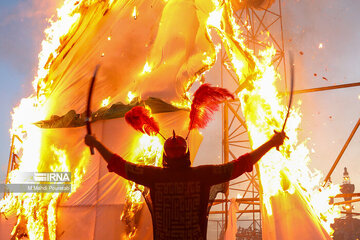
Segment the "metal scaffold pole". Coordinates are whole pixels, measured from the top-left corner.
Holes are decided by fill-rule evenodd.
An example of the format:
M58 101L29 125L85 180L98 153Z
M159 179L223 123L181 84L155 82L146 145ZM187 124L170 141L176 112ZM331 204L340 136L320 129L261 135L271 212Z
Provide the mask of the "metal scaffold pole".
M285 61L282 20L281 1L277 0L270 8L259 8L255 9L249 5L238 9L234 13L235 20L242 29L242 35L239 37L244 39L246 46L256 52L269 46L263 43L265 39L276 48L276 54L274 58L273 63L276 68L281 75L284 82L285 89L287 89L285 66ZM258 172L255 167L253 172L244 174L238 178L232 181L226 186L225 195L222 199L215 200L214 205L219 204L219 201L223 201L221 210L215 210L210 212L210 214L222 214L223 227L222 232L227 228L228 203L230 198L236 198L239 206L237 213L237 219L240 226L236 239L245 239L250 232L252 237L247 239L261 239L261 225L260 200L261 202L260 194L261 188L259 182ZM236 158L241 155L251 150L245 119L241 111L241 104L238 100L224 102L222 110L222 120L223 129L222 133L223 141L222 154L224 163ZM240 87L233 71L227 67L229 60L224 50L221 50L221 86L226 88L233 92L237 92ZM244 234L239 230L244 229Z

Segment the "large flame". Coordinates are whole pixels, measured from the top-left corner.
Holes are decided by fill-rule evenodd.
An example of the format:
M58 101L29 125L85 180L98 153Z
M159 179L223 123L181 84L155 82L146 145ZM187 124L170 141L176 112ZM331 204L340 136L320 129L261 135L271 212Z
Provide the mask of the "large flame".
M203 82L205 72L215 64L220 44L215 45L211 37L211 30L215 29L230 60L229 68L233 69L240 84L247 82L247 87L238 93L246 120L252 147L255 148L269 139L274 130L281 129L286 109L275 84L279 77L271 63L275 51L271 47L255 56L253 52L245 47L243 39L239 39L240 28L235 22L230 1L221 2L214 0L196 3L206 5L204 12L199 13L199 25L207 29L204 33L211 44L210 50L202 52L198 57L202 65L202 69L192 72L183 84L184 95L181 101L173 104L187 109L190 105L191 94L189 90L195 81ZM80 184L89 155L88 148L81 155L78 165L74 170L67 156L67 152L59 146L52 146L50 150L42 147L42 131L32 123L48 118L52 106L44 104L57 83L49 78L50 68L57 58L78 27L86 10L93 5L101 5L108 11L116 4L123 1L77 0L66 0L63 6L57 10L57 19L50 21L51 26L45 31L46 37L42 44L42 50L39 56L39 68L33 84L36 94L28 98L22 99L18 107L14 108L11 135L17 135L22 141L15 144L15 151L20 157L20 168L11 172L8 182L15 182L18 172L55 171L73 171L72 188L73 192ZM308 151L305 143L298 142L297 130L301 120L300 108L292 108L285 132L290 138L279 151L272 150L263 158L259 165L262 188L262 200L269 217L273 214L271 198L285 192L303 198L315 221L320 221L327 231L331 233L330 222L339 215L327 201L338 192L338 187L320 188L321 174L312 172L308 167L309 160ZM62 197L66 198L70 194L9 194L0 203L0 212L17 211L18 220L12 234L15 236L20 227L25 227L30 239L45 239L47 234L50 239L56 239L56 206ZM135 145L142 146L134 152L132 161L140 163L158 166L162 155L162 141L157 137L150 137L143 135ZM131 219L141 206L141 194L137 190L142 188L129 182L127 208L123 215L123 219ZM142 61L142 66L137 75L143 79L152 73L156 75L161 69L156 61ZM128 16L139 22L141 17L140 8L134 7ZM136 226L129 225L128 236L130 240L136 233ZM52 157L46 163L41 162L41 153ZM165 7L170 8L173 1L162 1ZM128 99L130 103L136 95L129 91ZM106 41L112 40L112 36L106 35ZM167 66L165 62L160 62L162 66ZM98 55L106 57L104 52Z
M287 110L275 83L281 79L271 62L276 52L271 45L264 51L259 51L258 57L245 47L242 39L238 39L239 31L232 14L232 9L229 4L220 8L220 4L214 4L219 7L210 15L208 22L209 26L215 27L219 34L229 57L232 66L227 66L234 70L240 85L247 80L247 87L238 94L246 121L252 148L257 148L272 136L274 130L280 130ZM333 186L321 187L321 181L322 175L318 172L313 172L308 168L309 158L309 152L304 142L299 143L297 133L301 120L301 115L299 109L292 108L285 131L289 139L279 151L272 150L259 162L260 180L262 187L262 199L265 209L265 217L273 215L272 209L271 198L285 192L296 195L305 199L306 207L311 214L314 222L319 221L330 235L333 231L329 225L340 215L340 209L329 204L329 197L339 193L339 186ZM226 14L226 18L219 18L221 14ZM226 30L224 26L230 26L231 30ZM239 49L246 50L246 52L239 52Z
M274 130L280 130L284 121L287 109L275 83L281 79L271 62L276 52L272 45L263 51L259 51L258 57L245 47L242 39L237 39L239 28L234 21L231 8L221 7L214 11L218 13L209 16L214 18L209 23L218 31L231 62L231 67L235 72L240 84L247 80L247 87L238 94L246 121L252 148L257 148L272 136ZM314 222L319 221L330 235L333 231L330 226L336 217L340 217L340 210L329 203L329 197L339 193L339 186L330 185L323 189L321 180L322 176L318 171L312 172L309 168L309 151L304 142L298 142L298 131L301 120L300 108L292 108L285 131L289 138L280 149L280 151L272 150L262 158L259 164L260 180L262 187L262 200L268 217L273 215L271 202L271 198L285 192L296 195L305 199L306 207L311 214ZM226 10L229 15L225 18L219 19L218 15ZM233 34L229 34L224 27L219 28L219 26L231 26ZM246 50L245 54L238 51L237 45Z
M317 218L321 221L324 228L330 233L332 232L330 225L335 217L339 216L340 211L329 204L329 197L334 196L339 193L339 186L328 186L324 188L321 187L321 181L322 175L318 172L313 172L309 169L308 165L310 161L309 156L309 151L304 142L298 142L298 131L301 120L301 115L298 108L292 108L285 131L289 138L280 149L280 151L272 150L262 158L259 164L261 182L263 193L263 201L267 214L272 215L271 197L278 195L284 192L291 194L297 194L305 198L308 205L308 209L313 215L314 221ZM245 89L238 94L242 104L242 108L245 115L247 125L252 146L254 148L258 147L273 135L273 130L277 130L281 129L287 109L284 105L279 93L275 87L275 83L279 77L271 64L271 60L274 53L274 49L270 48L268 50L260 53L260 59L257 66L261 66L258 79L254 82L251 91Z
M157 136L149 136L143 133L134 146L133 153L130 161L134 163L144 165L161 166L161 162L163 149L163 143L162 139ZM146 194L144 187L128 180L127 189L127 195L126 199L125 208L121 216L121 220L125 221L127 225L127 233L128 239L133 239L136 235L137 227L135 223L135 215L139 213L139 212L143 206L142 193Z

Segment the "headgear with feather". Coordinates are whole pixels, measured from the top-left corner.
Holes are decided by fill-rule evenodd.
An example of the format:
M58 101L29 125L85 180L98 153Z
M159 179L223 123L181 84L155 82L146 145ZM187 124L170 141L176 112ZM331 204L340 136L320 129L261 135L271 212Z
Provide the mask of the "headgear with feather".
M189 153L186 142L187 139L191 130L196 129L205 128L207 124L211 119L213 113L218 110L220 103L228 98L234 99L234 96L226 89L218 87L213 87L208 84L203 84L195 91L190 113L189 130L186 139L175 134L173 130L173 136L167 139L164 144L164 155L163 160L164 166L181 166L180 162L185 162L185 166L190 166L190 160ZM158 124L151 115L149 110L141 106L136 106L125 114L125 119L134 129L147 134L152 135L160 134L165 139L160 133L159 125ZM181 159L187 161L178 161Z

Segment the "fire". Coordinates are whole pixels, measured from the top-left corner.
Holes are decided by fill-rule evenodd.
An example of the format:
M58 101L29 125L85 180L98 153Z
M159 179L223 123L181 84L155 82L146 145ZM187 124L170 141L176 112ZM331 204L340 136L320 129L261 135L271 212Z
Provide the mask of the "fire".
M209 26L218 27L216 28L221 29L221 23L223 12L223 8L221 7L217 7L217 9L209 14L209 17L207 21L207 25Z
M191 108L191 104L190 97L180 102L172 101L171 104L176 107L181 109L185 109L190 110ZM191 94L186 94L189 95Z
M135 163L144 165L161 166L162 153L163 149L163 143L162 139L157 136L149 136L143 133L133 148L133 154L130 161ZM135 236L137 227L135 223L135 216L143 206L143 202L141 198L142 194L145 190L143 186L133 183L135 182L128 181L127 188L127 194L125 206L123 212L121 216L121 220L127 224L127 233L128 239L133 239Z
M136 5L133 10L133 11L132 15L135 20L137 19L138 13L136 7Z
M127 95L127 99L128 103L130 103L137 97L136 94L135 94L131 91L129 91Z
M319 44L318 48L321 49L323 48L323 43L319 43Z
M146 134L141 134L141 136L136 138L132 146L131 153L132 153L128 161L138 164L144 165L161 166L161 162L163 150L163 139L157 135L158 136L150 136ZM125 222L126 226L126 231L128 239L133 239L136 235L137 228L135 220L136 216L144 205L142 198L142 194L147 195L145 187L130 181L127 181L127 190L125 206L121 216L121 220ZM149 106L145 105L145 108L149 110L151 116L151 110Z
M48 232L49 239L54 240L56 239L56 227L57 223L56 212L58 203L62 197L68 198L72 193L21 193L19 194L10 194L0 202L0 212L6 213L12 208L17 209L18 222L17 223L13 230L12 235L16 234L20 229L26 227L29 239L44 239L45 232ZM53 154L53 160L51 165L44 171L65 172L69 172L69 161L65 151L52 146L51 150ZM82 182L82 177L85 172L85 168L84 168L87 157L84 154L81 165L72 177L72 192L75 192ZM10 182L16 183L16 174L20 172L20 170L11 172L14 178L10 177ZM21 164L20 167L26 166L25 164ZM34 173L37 169L33 169ZM28 167L26 171L30 170Z
M152 68L148 62L145 63L142 73L140 74L143 75L147 73L150 73L152 70Z
M276 52L274 48L270 46L264 51L259 51L258 57L245 47L242 39L238 39L239 28L236 24L233 17L231 8L228 14L229 22L233 29L233 35L227 34L220 23L217 17L222 10L218 8L210 16L208 22L211 27L215 27L228 54L231 64L227 66L235 71L240 84L246 79L251 86L238 93L242 108L246 121L252 148L256 148L269 139L275 130L281 129L287 109L283 104L278 91L275 86L275 82L279 80L279 76L272 64L272 59ZM329 186L325 188L321 188L321 174L317 172L313 173L308 167L309 160L309 151L304 142L298 142L297 130L301 121L301 115L298 108L292 108L285 131L288 135L289 139L279 151L273 150L264 156L259 164L260 176L263 192L262 199L266 211L269 216L273 215L271 202L271 198L286 192L291 195L297 195L306 199L307 208L315 222L320 221L324 228L330 233L332 232L330 225L335 217L339 217L339 209L329 204L329 197L339 193L339 186ZM241 48L246 50L249 55L245 59L242 53L237 51L236 45L240 45Z
M321 189L321 174L311 172L307 165L310 161L309 156L309 151L305 144L298 142L297 130L301 121L301 115L298 109L292 108L285 131L289 137L280 151L272 150L262 158L259 164L261 183L263 187L263 200L266 210L269 215L273 214L270 202L271 197L278 195L284 192L291 194L298 194L307 198L308 209L312 212L314 219L318 218L327 231L331 232L330 224L332 223L333 218L339 216L339 211L329 204L329 197L336 195L339 191L339 187L333 186ZM250 91L245 89L239 93L248 128L250 139L254 149L271 137L273 130L277 130L281 128L287 108L282 103L275 85L278 76L271 64L271 59L274 54L272 48L260 53L259 72L258 79L252 83L254 88Z
M135 161L135 159L137 163L139 163L147 165L160 166L161 164L160 160L162 159L163 143L162 138L161 138L157 136L149 136L145 134L143 134L138 141L138 145L135 145L133 161Z
M54 145L49 149L42 149L42 131L32 123L45 119L50 109L45 103L53 87L54 81L47 78L49 74L51 65L61 52L62 43L66 41L77 28L86 9L93 4L104 4L109 11L116 1L112 0L107 1L87 0L65 0L64 5L57 10L57 19L50 21L51 26L45 31L46 37L42 44L42 50L39 55L39 67L33 85L37 95L23 99L13 111L13 125L10 131L11 135L17 135L23 142L15 142L15 151L20 157L21 162L18 170L12 171L7 182L16 182L17 174L22 171L27 172L50 171L73 171L72 184L73 193L80 185L89 153L87 148L81 155L79 163L74 170L72 168L66 150ZM255 148L267 140L273 134L273 130L280 130L287 110L274 84L280 77L271 64L276 49L270 47L265 51L259 52L257 58L253 52L245 47L243 39L239 39L240 28L235 22L230 1L221 2L214 0L210 3L211 9L205 22L198 23L205 25L209 40L211 40L210 30L214 29L221 39L222 47L226 52L230 61L228 67L234 70L240 84L246 81L250 87L238 93L244 115L247 123L252 147ZM305 144L298 141L297 130L301 121L301 115L298 107L292 109L285 131L290 138L279 151L272 150L263 158L259 165L261 182L263 191L262 199L268 216L272 214L271 198L284 193L298 196L305 199L309 211L313 217L314 221L321 221L322 225L330 232L330 224L333 218L338 216L338 211L328 204L329 197L337 194L339 188L335 186L323 188L319 187L321 178L319 173L310 171L308 167L309 157L309 151ZM13 236L21 227L25 226L30 239L56 239L56 221L57 204L64 195L47 193L41 194L10 194L0 201L0 213L17 210L18 221L13 230ZM162 139L155 136L142 135L135 142L132 156L130 160L137 163L159 166L162 155L163 145ZM190 108L191 102L191 94L189 90L195 81L204 82L203 73L212 67L216 61L216 54L220 48L220 44L215 46L215 51L211 54L200 52L202 62L205 70L190 77L188 81L182 86L185 91L182 102L172 102L172 104L184 108ZM122 216L125 221L129 221L128 235L130 239L136 234L136 226L131 224L136 213L142 207L141 196L142 187L129 182L128 189L128 201ZM141 75L151 74L156 67L152 65L153 61L148 60L144 65ZM40 164L42 154L46 154L51 157L48 164ZM129 104L137 95L130 91L127 96ZM138 16L138 12L135 5L132 14L135 20ZM110 102L110 98L106 98L101 105L106 107ZM96 54L104 57L105 53L98 52ZM112 36L105 35L109 42ZM324 46L320 42L319 49ZM65 198L71 195L67 194Z
M12 117L13 121L10 131L11 136L16 135L22 140L14 143L14 151L20 158L20 163L19 168L11 172L8 177L7 183L16 183L17 175L23 172L62 171L69 171L71 165L67 157L66 151L55 146L51 147L49 155L54 158L46 164L41 164L41 157L47 150L42 148L42 130L33 124L46 118L49 109L45 105L48 96L53 82L47 79L50 69L52 63L60 53L62 43L71 32L75 30L81 18L80 8L91 3L88 1L79 1L65 0L64 5L57 10L57 20L49 19L50 27L45 30L46 38L42 43L42 49L39 55L39 64L36 77L32 83L37 95L22 99L19 105L13 109ZM16 210L18 220L12 231L12 236L17 237L17 234L23 234L25 230L30 239L56 239L56 215L58 203L63 196L65 200L72 194L58 193L10 193L0 201L0 212L5 214L12 210ZM85 167L88 157L88 151L83 153L76 170L72 172L72 192L76 191L82 181L82 177L85 172ZM109 9L113 4L113 0L108 2Z
M51 25L48 29L45 30L46 38L42 43L42 49L39 55L39 65L38 69L37 76L33 82L33 86L35 91L39 89L39 95L42 100L45 100L43 95L46 95L47 84L45 80L49 72L51 61L57 57L59 53L59 47L62 45L60 40L75 28L80 19L81 15L80 13L75 13L76 9L82 4L79 3L74 5L74 1L66 0L63 6L57 10L57 21L50 19L49 21Z
M110 98L110 96L102 100L101 107L105 107L109 105L110 103L111 96Z
M44 117L45 113L38 99L34 97L29 97L31 98L22 99L19 106L13 109L12 117L13 119L12 128L10 131L10 135L17 135L23 142L16 142L15 148L15 152L18 153L22 150L22 163L19 170L26 171L36 171L36 166L39 162L41 138L41 132L33 123Z

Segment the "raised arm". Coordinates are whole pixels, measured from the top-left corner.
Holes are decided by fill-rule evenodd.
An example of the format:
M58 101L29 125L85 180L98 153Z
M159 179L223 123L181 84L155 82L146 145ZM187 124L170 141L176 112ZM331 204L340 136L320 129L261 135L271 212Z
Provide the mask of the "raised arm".
M207 166L208 170L208 180L210 183L212 185L231 180L237 178L245 172L251 172L253 168L253 165L259 161L263 155L267 153L270 149L274 147L278 147L283 144L284 138L286 137L285 133L281 132L276 132L269 140L259 147L251 152L241 156L237 159L225 164L217 165L213 165ZM209 178L209 173L211 175Z
M92 146L97 149L97 150L108 164L107 167L109 172L113 172L128 180L130 180L142 185L147 186L151 185L152 180L156 178L160 174L156 174L162 169L160 168L150 166L140 165L129 162L125 160L121 157L115 154L108 149L99 141L95 137L91 135L85 135L85 145Z
M107 163L109 163L114 154L114 153L107 149L102 143L97 140L94 136L87 134L85 137L85 144L91 147L95 147L97 150L102 156Z
M286 136L284 132L275 132L275 134L266 142L262 145L256 149L249 153L251 157L252 164L254 164L258 162L262 157L265 154L274 147L278 148L278 147L282 145L284 140Z

